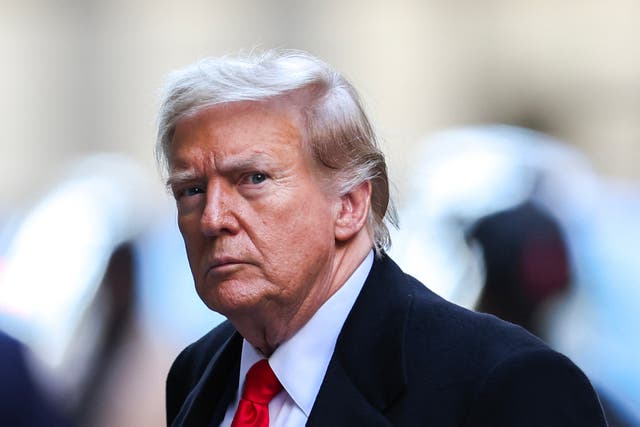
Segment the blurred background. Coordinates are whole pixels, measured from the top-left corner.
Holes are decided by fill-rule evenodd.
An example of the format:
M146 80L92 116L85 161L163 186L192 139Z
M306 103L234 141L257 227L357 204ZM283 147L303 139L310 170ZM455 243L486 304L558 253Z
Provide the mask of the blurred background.
M170 363L180 350L222 319L206 309L196 296L175 220L175 209L157 170L153 155L158 90L168 72L203 57L271 47L304 49L322 58L346 75L361 93L388 157L401 223L391 254L406 269L449 300L520 323L572 358L587 373L599 391L613 425L640 426L640 248L640 2L632 0L591 1L361 1L298 2L289 0L153 1L3 0L0 18L0 126L0 329L19 341L0 345L0 388L10 380L31 385L22 389L31 414L41 414L50 422L26 421L28 425L72 424L97 426L156 425L164 424L164 382ZM3 421L19 406L4 405L0 410Z

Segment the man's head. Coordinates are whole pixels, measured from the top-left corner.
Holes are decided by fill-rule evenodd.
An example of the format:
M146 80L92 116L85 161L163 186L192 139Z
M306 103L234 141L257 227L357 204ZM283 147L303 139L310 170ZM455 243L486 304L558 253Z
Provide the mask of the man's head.
M397 221L395 209L390 198L386 164L377 142L375 134L361 104L358 94L350 83L328 65L318 59L300 51L270 51L265 53L240 57L208 58L169 75L159 115L156 154L165 169L171 168L169 152L176 124L181 118L210 106L243 101L262 101L284 98L298 109L303 121L301 130L304 143L314 158L329 172L329 179L340 194L345 194L363 182L370 181L372 186L371 207L367 223L377 254L391 244L385 220L396 226Z
M388 233L383 221L390 201L385 163L353 88L340 76L319 60L302 53L271 54L260 57L206 60L172 75L161 110L158 137L158 151L167 168L169 185L177 201L179 226L184 238L190 265L199 295L210 308L226 315L250 342L267 353L301 327L342 284L372 247L381 248L388 244Z

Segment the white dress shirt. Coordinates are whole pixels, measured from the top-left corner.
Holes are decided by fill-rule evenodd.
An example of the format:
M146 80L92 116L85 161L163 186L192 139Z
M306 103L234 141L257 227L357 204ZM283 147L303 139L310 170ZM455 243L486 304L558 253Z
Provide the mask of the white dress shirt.
M270 427L291 427L304 426L308 418L325 375L328 365L333 354L338 335L365 282L373 263L373 252L372 250L341 288L323 304L308 322L288 340L281 344L269 358L269 363L284 389L269 404ZM234 400L227 409L220 427L229 427L231 423L240 399L240 392L243 388L247 371L254 363L266 357L244 339L242 349L238 391Z

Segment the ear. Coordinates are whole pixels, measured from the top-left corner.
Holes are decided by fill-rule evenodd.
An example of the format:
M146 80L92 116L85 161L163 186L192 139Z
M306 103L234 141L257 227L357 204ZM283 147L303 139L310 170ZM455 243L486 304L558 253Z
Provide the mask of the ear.
M371 191L371 183L367 181L357 186L348 193L340 197L339 211L336 218L335 229L335 238L339 241L347 241L353 237L364 228L365 229L370 207Z

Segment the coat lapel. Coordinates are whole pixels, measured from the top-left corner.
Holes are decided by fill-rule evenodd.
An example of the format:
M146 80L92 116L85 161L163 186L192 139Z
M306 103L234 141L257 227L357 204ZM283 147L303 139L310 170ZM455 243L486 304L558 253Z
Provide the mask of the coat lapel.
M404 274L385 254L382 259L376 259L364 286L349 315L338 338L335 350L307 424L311 426L345 426L350 425L385 426L392 425L384 415L390 408L406 387L405 346L405 329L413 298L411 294L403 294L399 291L398 282L404 280Z
M219 425L223 418L228 404L233 398L237 389L239 372L239 365L242 342L242 338L236 331L211 359L199 381L187 397L180 411L173 422L171 427L185 427L211 425Z
M306 425L312 427L323 427L330 426L335 427L350 426L387 427L393 425L381 413L378 409L371 405L345 372L340 362L332 361L329 366L322 386L314 404L312 411Z

